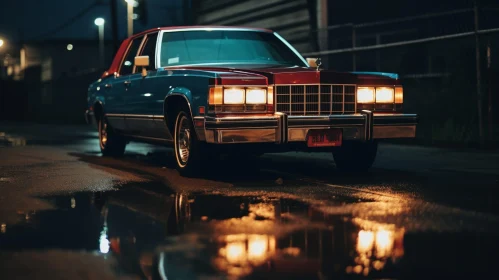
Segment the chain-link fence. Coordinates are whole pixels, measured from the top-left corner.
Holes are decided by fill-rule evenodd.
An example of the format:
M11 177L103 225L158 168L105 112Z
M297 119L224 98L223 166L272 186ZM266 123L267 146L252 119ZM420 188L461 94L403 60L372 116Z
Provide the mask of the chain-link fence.
M346 24L327 27L316 31L316 37L319 41L320 51L302 54L306 57L320 57L325 68L343 71L373 71L398 73L405 87L404 105L405 111L420 114L420 124L418 128L417 137L420 142L429 143L445 142L478 143L481 139L498 142L499 136L498 120L499 116L497 76L498 63L490 58L499 55L499 10L488 8L482 9L464 9L361 24ZM479 50L479 66L477 62L477 45ZM478 90L481 94L481 102L478 101ZM478 114L479 102L482 113ZM480 89L476 86L480 80Z

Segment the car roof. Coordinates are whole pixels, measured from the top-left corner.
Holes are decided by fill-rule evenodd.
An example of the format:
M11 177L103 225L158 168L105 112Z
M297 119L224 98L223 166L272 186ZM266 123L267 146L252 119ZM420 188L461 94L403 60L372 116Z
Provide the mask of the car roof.
M253 31L257 31L271 33L274 31L268 29L251 27L237 26L226 26L204 25L200 25L198 26L176 26L164 27L160 27L149 29L139 33L133 35L131 38L141 36L145 34L160 30L171 31L176 31L183 30L181 31L198 30L211 30L215 29L220 30L230 30Z

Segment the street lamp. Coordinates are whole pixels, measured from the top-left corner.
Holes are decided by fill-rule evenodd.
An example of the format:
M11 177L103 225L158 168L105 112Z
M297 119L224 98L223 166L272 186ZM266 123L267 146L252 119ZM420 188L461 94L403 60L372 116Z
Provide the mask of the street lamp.
M105 20L102 18L96 18L94 22L95 25L98 26L99 38L99 47L100 61L102 67L104 64L104 28Z
M128 37L132 36L133 34L133 8L138 5L138 2L135 0L125 0L125 1L127 4L127 17Z

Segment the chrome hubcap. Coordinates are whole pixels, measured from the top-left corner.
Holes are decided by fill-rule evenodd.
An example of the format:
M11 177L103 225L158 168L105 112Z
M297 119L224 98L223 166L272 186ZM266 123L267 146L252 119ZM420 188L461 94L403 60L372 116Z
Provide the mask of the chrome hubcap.
M176 143L178 152L179 154L179 159L185 164L188 160L190 152L190 141L191 143L190 134L189 121L184 115L179 122L178 127L177 135L178 135Z

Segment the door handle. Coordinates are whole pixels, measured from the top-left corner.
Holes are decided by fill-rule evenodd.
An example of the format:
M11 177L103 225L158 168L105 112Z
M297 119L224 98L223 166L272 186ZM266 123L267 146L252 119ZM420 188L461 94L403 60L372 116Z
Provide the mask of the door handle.
M131 81L124 81L125 86L127 86L131 85Z

